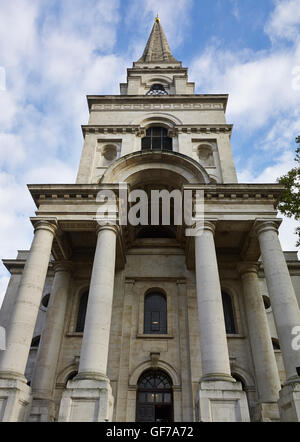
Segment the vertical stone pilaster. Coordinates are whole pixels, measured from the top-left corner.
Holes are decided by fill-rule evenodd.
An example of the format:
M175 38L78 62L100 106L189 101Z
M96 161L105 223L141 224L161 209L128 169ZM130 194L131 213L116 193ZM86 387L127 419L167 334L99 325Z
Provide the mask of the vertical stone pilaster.
M193 421L193 398L192 391L191 370L190 359L191 361L190 353L189 330L187 306L187 299L186 280L178 280L177 282L178 306L177 304L178 317L179 343L180 358L182 385L181 393L182 397L182 421L187 422Z

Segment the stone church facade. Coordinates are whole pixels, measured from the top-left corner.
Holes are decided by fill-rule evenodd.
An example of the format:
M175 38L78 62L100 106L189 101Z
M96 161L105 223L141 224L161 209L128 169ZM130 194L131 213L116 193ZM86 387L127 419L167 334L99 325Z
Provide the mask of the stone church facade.
M300 322L300 265L296 252L282 252L278 237L279 220L275 207L282 189L279 184L238 184L230 143L232 128L225 118L228 95L194 94L194 84L188 81L188 70L172 55L159 19L157 17L142 57L128 70L127 83L120 84L120 95L88 96L89 123L82 127L84 142L76 184L28 185L37 209L33 218L34 237L30 251L19 251L17 258L3 260L11 276L0 314L0 325L6 329L6 350L0 352L0 421L149 421L155 422L212 421L300 421L300 351L297 347ZM204 198L204 219L200 236L186 236L186 225L134 225L121 223L117 204L113 207L110 222L98 223L97 216L99 191L110 191L121 202L119 183L127 183L127 191L142 190L148 195L154 190L203 192Z

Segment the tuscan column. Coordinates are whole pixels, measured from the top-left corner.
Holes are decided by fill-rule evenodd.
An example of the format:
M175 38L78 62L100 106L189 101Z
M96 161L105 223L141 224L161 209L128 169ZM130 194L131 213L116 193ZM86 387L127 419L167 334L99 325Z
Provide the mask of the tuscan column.
M51 222L40 220L35 225L34 237L31 247L24 269L16 301L9 326L7 330L7 344L6 351L3 350L0 361L0 378L17 378L25 380L24 375L33 334L44 285L49 263L53 239L56 229L56 225Z
M262 297L260 291L257 271L259 266L255 263L241 263L238 268L242 281L245 306L248 326L248 330L254 365L259 396L259 402L262 404L276 403L275 412L278 416L278 410L277 403L279 396L279 391L281 387L278 370L275 357L270 334L267 317ZM269 412L261 410L261 418L264 419L263 414Z
M299 308L291 280L285 259L278 237L277 223L270 220L262 221L256 221L256 231L258 236L264 268L265 275L273 312L284 364L286 373L287 383L290 381L295 382L300 382L300 378L296 372L296 367L300 367L300 351L292 348L292 341L295 336L293 333L294 328L300 326L300 313Z
M212 222L204 221L203 230L199 236L195 236L196 279L199 322L202 368L202 380L229 380L233 382L231 375L224 317L221 291L214 239L215 226Z
M71 263L67 261L59 261L53 264L55 274L46 316L46 323L42 335L37 358L36 366L32 382L33 399L41 399L52 400L54 384L61 343L63 336L65 322L65 318L68 296L71 274ZM45 420L48 420L48 416L45 416Z
M93 379L106 377L107 371L107 364L109 345L110 325L111 321L114 281L115 270L116 242L117 226L113 225L106 225L104 226L99 226L97 233L98 234L91 279L88 301L80 360L78 378L91 378Z

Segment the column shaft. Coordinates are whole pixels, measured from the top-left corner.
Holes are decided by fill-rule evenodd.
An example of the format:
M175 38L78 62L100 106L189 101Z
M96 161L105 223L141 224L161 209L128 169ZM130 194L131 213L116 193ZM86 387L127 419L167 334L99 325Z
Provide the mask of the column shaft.
M275 357L270 334L267 317L262 297L259 288L259 284L256 265L243 263L238 267L241 274L248 327L248 330L254 365L259 396L259 401L262 403L277 402L279 395L279 391L281 387L278 370Z
M51 399L55 382L55 378L61 343L63 336L68 295L69 286L71 275L71 264L67 262L59 262L54 265L55 273L46 318L46 323L42 335L37 358L36 366L32 382L33 397L41 399Z
M300 313L299 308L291 280L285 259L278 237L277 227L275 223L271 221L263 221L257 223L256 227L264 266L264 270L273 312L278 336L280 344L286 373L287 381L293 379L300 379L297 375L296 368L300 366L300 352L292 348L293 333L293 329L300 326Z
M229 379L233 380L231 376L228 350L224 317L221 291L217 261L213 234L214 232L214 224L205 221L202 234L195 237L196 278L200 336L202 367L202 378L207 378L209 377Z
M107 225L99 228L96 248L92 272L84 331L81 353L80 357L79 374L80 377L95 377L95 375L106 376L109 345L110 325L111 321L115 268L116 244L116 227Z
M54 225L45 221L41 221L36 224L34 237L31 247L24 269L16 301L9 326L7 330L7 349L2 353L0 363L0 372L13 376L24 377L24 374L40 303L43 289L48 268L55 229Z

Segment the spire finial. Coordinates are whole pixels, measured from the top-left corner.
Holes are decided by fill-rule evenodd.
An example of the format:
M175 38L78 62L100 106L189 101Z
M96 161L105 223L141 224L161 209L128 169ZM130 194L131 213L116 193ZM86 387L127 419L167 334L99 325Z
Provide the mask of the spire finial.
M164 62L178 62L173 56L170 49L159 18L157 13L151 32L151 33L142 56L138 61L138 63Z

